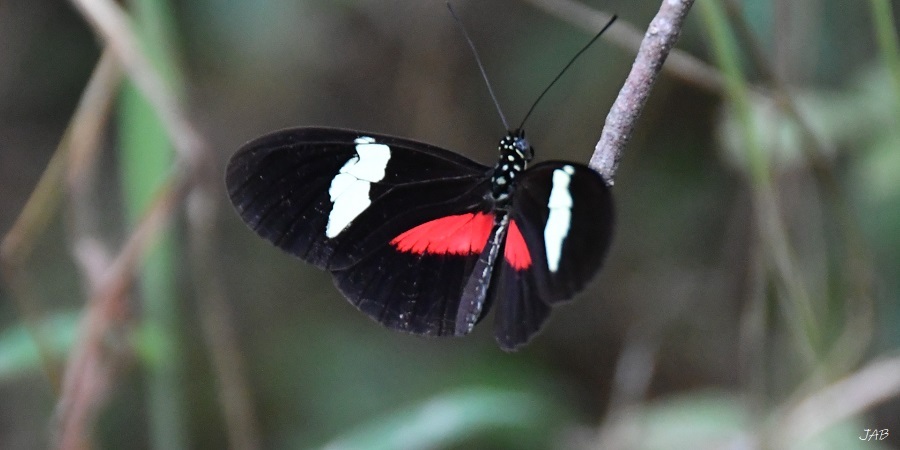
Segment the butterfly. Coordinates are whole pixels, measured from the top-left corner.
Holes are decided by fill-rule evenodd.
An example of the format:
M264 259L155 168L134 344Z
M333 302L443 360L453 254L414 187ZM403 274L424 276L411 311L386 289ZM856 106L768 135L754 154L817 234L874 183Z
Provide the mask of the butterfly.
M260 236L286 252L331 273L336 288L361 311L388 328L425 336L459 336L468 334L493 306L495 338L501 348L510 352L524 345L540 330L554 306L569 299L582 289L599 269L610 244L614 223L613 198L603 177L585 165L563 161L546 161L529 166L535 154L520 125L500 139L498 162L490 168L454 152L414 140L369 132L335 128L305 127L280 130L252 140L237 151L227 165L226 182L229 198L242 220ZM568 64L555 80L612 24L613 18ZM474 45L451 8L483 72ZM526 118L554 82L534 102Z
M247 143L229 160L226 177L227 192L238 214L255 232L279 248L332 274L335 285L353 305L386 327L414 334L433 336L465 335L494 307L495 338L503 350L513 350L528 342L546 320L552 307L579 292L600 267L610 243L613 227L613 200L604 177L581 163L546 161L529 167L534 151L521 129L509 132L499 143L500 157L493 167L482 165L456 153L421 142L387 135L342 129L305 127L277 131Z

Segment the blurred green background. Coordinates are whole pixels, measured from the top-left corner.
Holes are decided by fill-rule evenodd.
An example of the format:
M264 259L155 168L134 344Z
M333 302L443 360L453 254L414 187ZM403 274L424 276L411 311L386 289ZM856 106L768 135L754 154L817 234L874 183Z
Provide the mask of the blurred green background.
M524 448L900 448L900 405L890 387L900 373L868 383L874 393L853 391L831 401L841 407L884 389L887 396L845 416L790 430L792 408L883 358L896 358L900 340L900 71L895 30L878 34L877 21L891 25L889 1L767 0L741 2L741 17L727 19L721 2L697 0L677 47L726 73L729 83L712 88L664 72L654 89L616 176L617 230L601 275L570 304L557 308L541 334L520 353L504 354L494 343L488 321L464 339L423 339L386 330L359 313L332 287L329 276L269 246L247 229L228 205L221 179L215 196L220 208L213 244L231 321L216 324L234 332L253 438L262 448ZM250 138L284 127L303 125L346 127L409 137L458 151L485 164L492 164L503 129L469 51L441 1L274 1L198 0L169 4L143 0L134 4L148 47L215 156L216 173L222 174L228 157ZM209 311L198 305L182 211L142 270L142 280L129 297L128 334L106 337L125 348L92 434L98 448L221 448L231 445L217 368L201 325ZM99 41L70 3L10 0L0 6L0 233L11 228L64 131L100 53ZM44 448L52 442L58 392L46 367L61 367L77 335L87 289L71 253L71 214L63 205L23 266L35 298L18 301L7 283L0 292L0 448ZM551 78L593 34L534 5L556 1L453 2L473 37L506 115L516 124ZM103 152L94 180L95 221L111 248L119 248L171 158L163 135L134 91L123 93L101 141ZM633 52L602 39L564 77L533 114L526 128L538 158L588 161L609 109L633 61ZM585 5L621 16L615 27L646 29L660 2L586 1ZM42 362L33 338L34 327L45 329L52 352ZM884 441L862 441L866 429L891 429ZM787 87L792 100L785 102L771 73ZM145 175L150 187L133 187ZM28 320L28 304L40 312Z

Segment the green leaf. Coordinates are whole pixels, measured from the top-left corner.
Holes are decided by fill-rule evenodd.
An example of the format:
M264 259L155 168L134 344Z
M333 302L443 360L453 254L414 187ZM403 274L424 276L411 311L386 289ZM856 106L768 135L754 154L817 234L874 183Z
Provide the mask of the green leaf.
M39 371L42 367L41 356L31 331L21 324L15 326L0 333L0 380L5 380ZM79 316L75 313L59 313L45 320L41 327L42 334L47 340L48 349L52 356L62 358L68 352L75 340Z
M388 416L376 419L353 430L323 447L328 450L348 450L357 449L380 450L440 448L459 443L491 431L505 430L520 433L527 429L533 433L532 442L539 442L542 435L546 438L548 433L540 433L540 429L546 426L545 417L552 406L534 394L487 388L475 387L448 392L411 407L404 408Z

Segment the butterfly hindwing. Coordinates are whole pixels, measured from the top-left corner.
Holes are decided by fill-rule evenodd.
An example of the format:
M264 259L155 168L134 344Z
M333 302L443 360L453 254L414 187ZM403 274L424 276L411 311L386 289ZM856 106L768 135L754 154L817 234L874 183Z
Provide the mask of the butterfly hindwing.
M466 334L486 313L489 305L485 304L494 259L498 251L505 223L488 211L471 211L437 218L422 223L400 234L349 268L333 272L335 284L347 298L363 312L387 327L415 334L437 336Z
M505 260L500 263L499 273L492 287L493 291L491 295L496 303L494 317L495 338L502 350L513 351L525 344L538 332L550 313L551 306L545 302L541 300L536 279L531 272L517 269Z
M606 183L600 175L586 166L570 162L549 161L534 165L526 171L517 189L513 204L513 216L529 250L533 265L531 269L542 298L550 304L568 299L581 290L599 269L611 242L614 217L612 197Z
M612 198L602 177L586 166L569 162L545 162L533 166L526 171L517 187L513 202L512 221L504 250L504 257L496 286L495 336L502 349L512 350L526 343L540 328L548 316L552 305L570 298L580 291L599 269L610 242L613 224Z
M249 142L234 155L228 165L226 180L230 198L244 221L260 235L282 249L324 269L341 270L351 266L399 233L423 222L423 218L440 216L448 210L465 210L479 207L483 202L488 168L452 152L419 142L371 133L327 128L297 128L275 132Z

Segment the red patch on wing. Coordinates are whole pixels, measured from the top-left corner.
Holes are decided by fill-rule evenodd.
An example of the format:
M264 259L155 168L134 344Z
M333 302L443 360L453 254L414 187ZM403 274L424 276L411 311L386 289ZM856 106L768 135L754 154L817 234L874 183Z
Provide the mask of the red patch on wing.
M420 254L428 253L433 254L446 254L463 255L480 253L485 246L493 225L493 215L484 213L469 213L459 215L447 216L429 221L406 231L391 240L390 244L395 246L399 251Z
M508 263L516 270L524 270L529 268L532 263L531 257L524 239L515 221L510 219L504 252L504 256Z

